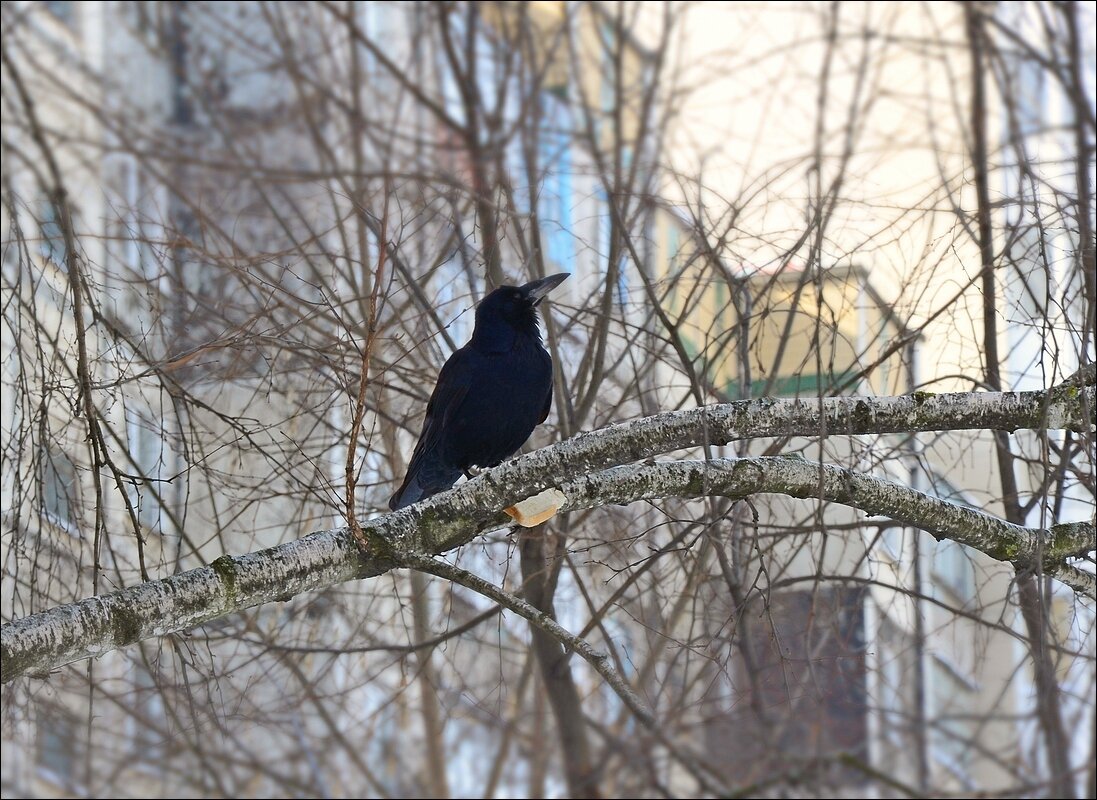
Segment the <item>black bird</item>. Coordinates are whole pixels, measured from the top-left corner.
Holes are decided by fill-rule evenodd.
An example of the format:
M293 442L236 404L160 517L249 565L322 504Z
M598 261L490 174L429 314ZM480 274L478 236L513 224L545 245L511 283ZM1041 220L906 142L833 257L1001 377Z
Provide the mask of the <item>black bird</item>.
M390 499L389 508L395 511L451 487L471 467L494 467L519 450L537 425L546 420L552 400L552 361L542 342L536 307L550 291L569 277L565 272L519 286L501 286L489 294L476 308L475 327L470 341L452 354L441 369L436 387L428 403L422 433L415 448L403 483Z

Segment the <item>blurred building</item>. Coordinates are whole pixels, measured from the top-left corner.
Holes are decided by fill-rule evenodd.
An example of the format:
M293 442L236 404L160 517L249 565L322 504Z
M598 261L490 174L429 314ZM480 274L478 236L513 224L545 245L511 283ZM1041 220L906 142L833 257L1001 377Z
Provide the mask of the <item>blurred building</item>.
M676 214L661 217L656 237L668 305L694 366L717 399L786 396L810 404L819 396L969 390L984 361L978 248L956 220L974 201L969 158L970 51L928 44L966 39L964 10L960 5L925 8L856 3L795 14L772 6L718 4L694 16L683 47L701 65L725 52L730 42L716 31L747 31L735 56L756 69L732 71L709 86L691 131L697 150L724 148ZM720 681L699 708L710 757L757 791L829 770L837 797L875 792L892 780L895 791L973 791L1020 782L1038 788L1049 775L1031 660L1011 570L968 548L833 506L757 501L764 546L741 550L745 603L714 592L714 620L722 633L731 617L742 621L713 646ZM1010 83L1015 104L988 101L987 117L994 162L990 179L996 229L1010 268L998 271L998 337L1006 390L1050 386L1093 357L1091 340L1079 350L1069 331L1085 330L1080 246L1066 224L1052 233L1037 228L1049 196L1075 188L1060 166L1072 158L1071 126L1077 123L1064 87L1054 87L1033 54L1018 46L985 80ZM930 494L1004 515L992 435L984 433L742 442L735 455L791 452L892 478ZM1083 699L1093 681L1094 611L1049 581L1044 589L1061 683L1065 725L1080 783L1093 750L1092 704ZM1013 4L982 10L1019 41L1037 31L1035 7ZM1073 488L1054 519L1040 502L1032 503L1028 523L1035 526L1088 516L1084 490ZM834 107L822 120L807 102L819 63ZM1019 468L1020 493L1037 498L1046 491L1042 468ZM831 213L816 244L800 241L797 219ZM777 92L805 99L804 116L771 113L770 103ZM787 179L793 199L752 203L752 195ZM1019 432L1012 446L1038 463L1038 437ZM855 152L833 146L846 134L858 138ZM783 165L770 185L762 178L771 165ZM879 33L878 50L859 34ZM1029 195L1026 181L1045 182Z
M414 440L380 428L386 414L414 424L426 399L419 376L471 331L471 307L490 283L565 270L575 273L561 294L564 307L603 296L620 309L637 268L623 252L624 229L643 229L651 209L623 199L611 213L612 188L640 156L636 98L619 104L592 45L587 85L569 85L560 28L576 24L582 41L615 34L607 18L589 13L566 19L558 3L533 4L527 12L501 4L452 14L433 4L360 3L324 8L300 3L23 2L4 5L4 31L19 32L4 79L6 194L18 203L4 206L4 278L23 305L19 330L5 331L4 580L25 586L4 594L3 616L10 619L80 598L342 523L336 486L343 478L350 413L344 394L357 376L371 270L384 240L394 243L389 267L406 285L401 332L378 346L387 384L414 399L401 407L379 397L365 417L359 504L366 513L383 506L402 465L389 456ZM206 626L194 640L187 634L109 654L88 665L4 690L4 794L53 797L126 789L132 795L438 793L448 785L465 795L494 768L466 754L481 726L511 745L503 714L518 701L495 684L519 686L526 623L499 625L489 636L507 657L483 664L474 637L446 644L444 658L400 644L434 619L449 627L491 617L489 608L402 575L390 585L342 587ZM488 94L514 36L507 26L529 26L528 94L469 102L470 81ZM489 275L475 262L471 241L507 193L537 249L522 253L512 240L482 242ZM78 403L87 363L107 453L89 444ZM476 47L450 64L437 35L439 13ZM489 778L505 790L525 778L521 761L497 765ZM460 764L418 769L434 736ZM422 204L385 236L385 204ZM491 127L522 120L522 100L538 107L523 137ZM64 198L50 196L46 151L57 160ZM78 267L83 314L73 313L72 264ZM42 446L18 443L37 414ZM333 308L337 326L301 314L315 307ZM615 321L610 352L636 335ZM45 375L63 375L58 387L28 392ZM462 139L471 114L489 130ZM587 343L576 332L561 338L577 354ZM639 48L628 46L628 69L640 71ZM78 253L66 250L66 209ZM416 182L443 188L424 198Z
M6 619L139 580L143 562L155 576L341 523L343 469L372 277L383 246L400 287L385 313L401 317L377 345L384 375L363 421L359 511L383 508L427 396L420 380L470 333L472 305L493 282L569 270L553 320L565 365L603 357L607 387L583 427L695 403L698 377L706 400L952 390L980 363L977 303L967 292L936 321L926 322L955 286L968 286L978 256L924 191L942 173L964 195L962 126L942 111L961 57L898 47L877 80L900 87L925 84L926 107L885 92L863 127L876 161L852 158L844 184L866 188L855 213L836 221L810 261L786 256L806 210L779 198L757 213L747 204L722 244L698 233L714 227L695 206L651 200L665 189L660 165L683 154L650 109L656 53L601 4L478 4L446 18L459 52L438 41L441 3L9 3L3 25L19 32L17 62L64 179L102 336L88 340L96 385L108 386L113 473L97 502L74 365L80 360L60 210L41 190L42 167L27 116L5 107L4 179L25 206L3 208L5 291L23 303L24 328L4 332L4 426L38 419L45 434L33 447L4 433L4 557ZM1044 775L1020 620L1005 569L967 549L829 505L758 499L756 524L742 505L712 526L733 562L728 583L674 574L670 602L628 603L597 632L622 648L638 686L656 697L653 674L689 703L674 725L734 785L768 791L778 776L827 774L835 792L867 795L885 777L923 792L1009 786ZM491 614L488 604L403 575L369 585L339 587L100 658L90 666L4 690L4 795L65 796L123 786L133 795L403 794L521 790L543 741L508 721L531 681L525 625L510 619L409 654L400 648L431 637L430 620L454 629ZM992 511L998 489L986 436L743 443L734 453L797 452L888 477ZM725 165L709 186L722 191L810 146L805 117L767 128L741 164ZM901 9L890 4L846 4L878 28L963 38L961 10ZM1028 316L1002 325L1010 386L1042 385L1048 353ZM763 68L726 103L739 122L721 131L735 146L780 83ZM1080 732L1092 725L1091 661L1063 656L1057 666L1078 699L1065 710ZM642 529L662 547L659 514L613 508L597 524L606 541L627 543ZM590 714L612 732L631 731L618 702L597 677L575 668ZM1092 613L1055 594L1064 653L1093 651ZM730 9L761 46L790 35L787 17L763 6ZM514 568L486 546L461 562L508 587ZM35 374L67 376L38 408L15 388ZM588 609L564 573L556 611L568 627ZM815 44L787 53L793 74L814 82L822 53ZM1021 268L1002 284L1003 297L1024 308L1034 272ZM686 32L702 43L728 29L699 17ZM914 252L939 264L933 275L905 273ZM902 234L867 251L860 245L892 222ZM699 561L715 575L723 568L717 546L704 544ZM856 92L855 67L834 77L835 92ZM672 791L692 791L692 778L666 767ZM452 760L425 770L433 737ZM656 300L670 316L677 342L650 310ZM524 728L554 735L548 710ZM914 146L932 120L939 148ZM654 620L678 633L671 656ZM602 318L605 352L588 345ZM934 209L895 220L884 209ZM5 65L4 103L18 92ZM1063 114L1050 108L1024 112L1026 120ZM205 402L179 409L182 391ZM636 361L671 365L643 373ZM500 92L512 77L526 92Z

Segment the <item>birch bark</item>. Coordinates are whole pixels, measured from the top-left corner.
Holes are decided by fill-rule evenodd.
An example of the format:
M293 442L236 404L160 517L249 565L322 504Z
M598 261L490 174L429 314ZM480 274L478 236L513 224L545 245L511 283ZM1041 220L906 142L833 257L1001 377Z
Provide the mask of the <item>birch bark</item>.
M343 582L380 575L413 556L445 553L511 521L500 509L553 485L566 495L565 511L668 497L694 498L715 495L737 498L770 492L804 499L822 494L824 499L887 517L975 548L1022 571L1037 569L1055 576L1089 598L1096 596L1094 575L1069 565L1069 559L1095 549L1093 521L1068 522L1043 530L1015 525L990 514L932 497L894 482L795 457L635 462L687 448L751 438L810 435L819 428L821 413L830 436L937 430L1067 429L1092 434L1095 390L1087 373L1085 386L1073 381L1047 391L837 398L802 403L794 400L755 400L660 414L587 433L518 458L413 507L361 522L369 548L359 548L347 527L318 532L272 548L238 556L225 555L206 566L62 606L5 624L0 631L3 682L40 673L148 638L167 635L240 610Z

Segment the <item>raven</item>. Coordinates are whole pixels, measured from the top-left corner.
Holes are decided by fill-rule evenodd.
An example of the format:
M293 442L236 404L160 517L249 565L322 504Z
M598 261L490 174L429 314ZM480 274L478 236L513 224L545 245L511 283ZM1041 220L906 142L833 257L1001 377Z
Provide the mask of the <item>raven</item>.
M562 272L518 287L502 286L490 293L477 307L474 330L469 342L453 353L442 368L427 407L422 433L414 450L403 484L390 498L389 508L398 510L451 487L472 466L493 467L519 450L537 425L547 419L552 397L552 361L542 342L536 308L546 295L569 276Z

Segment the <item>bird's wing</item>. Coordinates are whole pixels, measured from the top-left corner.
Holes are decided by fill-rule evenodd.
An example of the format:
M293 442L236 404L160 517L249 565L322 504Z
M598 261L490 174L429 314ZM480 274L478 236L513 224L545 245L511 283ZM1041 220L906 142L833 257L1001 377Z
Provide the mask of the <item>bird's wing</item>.
M544 423L548 416L550 411L553 397L553 385L550 381L545 399L542 413L538 424Z
M453 353L440 370L438 380L428 404L420 438L415 448L407 470L405 485L425 469L429 469L430 456L435 453L447 423L459 410L472 383L472 361L474 357L467 349L461 348Z

